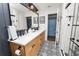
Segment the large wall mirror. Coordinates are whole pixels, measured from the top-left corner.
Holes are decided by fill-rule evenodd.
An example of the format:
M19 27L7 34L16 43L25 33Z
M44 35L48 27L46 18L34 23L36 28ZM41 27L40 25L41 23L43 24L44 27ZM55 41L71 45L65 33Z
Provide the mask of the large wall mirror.
M28 28L38 27L38 22L37 18L34 20L34 17L39 17L38 16L38 15L27 8L21 4L19 3L11 3L9 4L10 14L12 26L15 26L17 30L17 32L21 35L22 34L24 34L24 31L30 29ZM35 21L36 25L34 23ZM21 33L19 33L19 32L20 32Z
M27 17L30 17L31 15L32 22L30 23L34 23L32 25L38 22L37 19L38 15L29 10L29 9L18 3L11 3L9 4L10 8L10 14L13 27L14 26L18 29L16 30L25 29L27 28ZM35 17L37 18L34 18Z

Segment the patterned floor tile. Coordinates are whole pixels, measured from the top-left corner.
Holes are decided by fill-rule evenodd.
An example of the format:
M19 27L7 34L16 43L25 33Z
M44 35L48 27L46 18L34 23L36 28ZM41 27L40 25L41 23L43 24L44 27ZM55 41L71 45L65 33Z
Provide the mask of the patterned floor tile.
M45 41L42 45L40 50L38 56L60 56L59 47L59 45L54 45L56 44L52 41Z

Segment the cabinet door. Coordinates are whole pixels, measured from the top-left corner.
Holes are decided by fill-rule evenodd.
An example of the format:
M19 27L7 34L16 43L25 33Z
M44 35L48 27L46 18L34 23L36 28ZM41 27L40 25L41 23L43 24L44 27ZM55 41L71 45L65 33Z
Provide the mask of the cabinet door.
M26 56L32 56L33 54L33 46L34 46L33 42L28 43L25 47L25 50Z
M35 55L35 57L38 53L40 48L41 42L39 37L38 36L34 42L35 45L33 49L33 55Z
M26 55L29 56L36 56L37 55L40 48L40 44L39 37L37 37L31 41L27 46L26 44L25 51Z
M45 35L45 32L43 32L36 38L35 39L34 44L35 42L35 47L33 49L33 53L34 55L38 55L38 53L40 49L42 43L43 43Z
M42 44L43 43L45 36L45 32L43 32L42 34L41 32L39 39L40 37L41 43Z

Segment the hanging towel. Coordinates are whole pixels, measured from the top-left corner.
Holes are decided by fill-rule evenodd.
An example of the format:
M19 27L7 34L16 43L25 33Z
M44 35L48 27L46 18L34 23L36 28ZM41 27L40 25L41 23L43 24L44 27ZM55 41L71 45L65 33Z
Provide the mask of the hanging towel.
M17 50L16 48L15 53L17 56L21 56L21 52L18 48Z
M17 37L16 28L13 26L8 26L9 38L10 39L15 40L13 39L17 39Z

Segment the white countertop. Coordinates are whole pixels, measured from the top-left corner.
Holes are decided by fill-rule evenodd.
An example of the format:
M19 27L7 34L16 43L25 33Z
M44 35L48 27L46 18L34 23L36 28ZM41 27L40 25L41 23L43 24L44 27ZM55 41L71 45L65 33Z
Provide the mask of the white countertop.
M44 29L41 29L37 30L37 31L26 34L16 39L17 40L10 41L8 42L12 42L22 45L26 45L27 44L40 34L44 31L46 30Z

